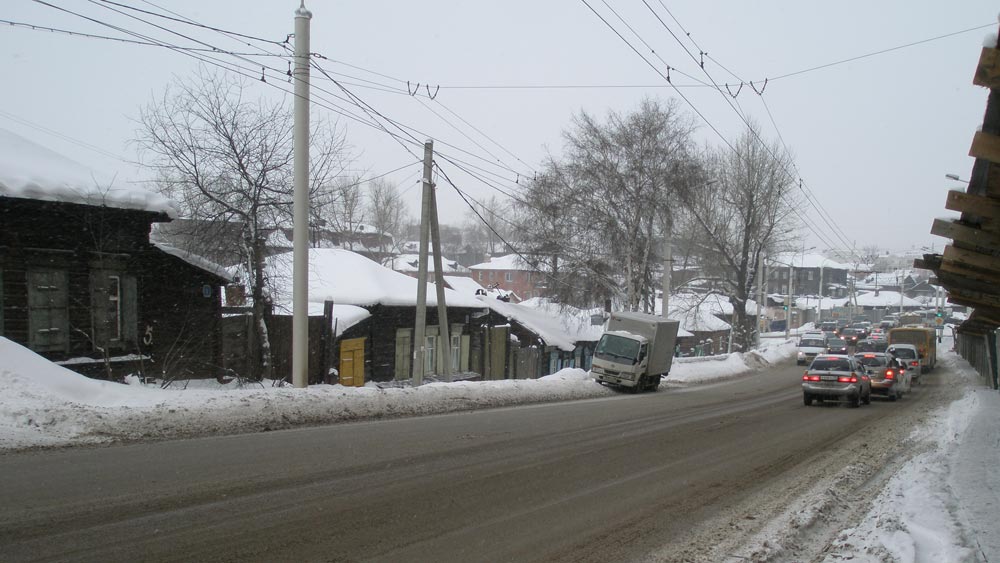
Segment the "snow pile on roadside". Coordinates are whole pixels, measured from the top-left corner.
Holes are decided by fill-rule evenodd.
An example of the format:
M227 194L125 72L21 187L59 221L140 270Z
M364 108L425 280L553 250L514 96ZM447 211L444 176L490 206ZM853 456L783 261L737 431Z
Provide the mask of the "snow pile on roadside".
M698 383L734 377L767 367L772 364L787 360L795 355L795 342L790 341L765 342L760 350L755 350L745 353L736 352L722 355L684 358L675 358L667 381L681 383Z
M451 383L429 383L419 387L384 387L372 383L360 388L337 385L315 385L303 390L285 387L220 385L214 379L177 382L165 389L140 384L132 377L129 385L90 379L55 364L0 336L0 385L5 391L0 397L0 450L266 431L291 427L390 417L415 416L520 404L611 397L620 392L596 383L587 371L570 368L536 380L459 381ZM729 378L792 356L795 347L777 342L764 351L705 358L679 359L667 381L700 382Z
M966 561L974 559L973 552L963 545L963 530L956 511L955 495L949 483L955 451L970 422L981 405L977 393L973 390L928 418L926 426L916 428L911 435L915 447L928 449L902 466L872 503L872 508L857 527L842 531L831 545L824 562L831 563L845 560L914 562L925 561ZM953 353L942 354L941 362L964 378L977 377L972 368Z

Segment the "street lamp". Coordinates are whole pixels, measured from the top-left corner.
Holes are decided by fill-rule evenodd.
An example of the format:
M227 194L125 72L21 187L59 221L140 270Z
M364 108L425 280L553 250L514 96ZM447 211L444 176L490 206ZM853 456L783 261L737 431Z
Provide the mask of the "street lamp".
M959 177L959 175L951 173L947 173L946 175L945 173L945 178L951 180L961 182L968 184L970 182L967 180L965 180Z

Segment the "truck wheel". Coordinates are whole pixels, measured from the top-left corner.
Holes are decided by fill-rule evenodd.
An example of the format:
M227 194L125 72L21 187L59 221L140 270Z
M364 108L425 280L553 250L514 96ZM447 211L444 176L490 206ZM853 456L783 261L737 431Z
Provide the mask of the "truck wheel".
M629 392L633 394L637 394L637 393L641 392L645 384L645 378L641 376L640 377L635 384L635 385L629 388Z
M652 389L655 393L657 391L662 379L662 377L658 376L656 377L655 377L652 385Z
M807 393L804 393L803 397L804 405L807 406L811 406L813 402L813 400L812 396Z

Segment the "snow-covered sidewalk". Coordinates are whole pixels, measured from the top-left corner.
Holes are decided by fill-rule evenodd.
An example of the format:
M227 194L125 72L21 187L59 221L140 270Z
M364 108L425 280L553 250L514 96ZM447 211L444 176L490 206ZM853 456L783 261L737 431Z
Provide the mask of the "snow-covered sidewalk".
M1000 418L1000 394L979 384L978 376L964 360L951 351L940 355L939 367L950 371L947 383L969 387L963 397L926 417L926 425L915 428L910 438L919 453L901 467L871 504L871 509L858 526L841 532L827 553L823 563L833 563L842 561L918 563L1000 561L1000 532L995 521L1000 514Z

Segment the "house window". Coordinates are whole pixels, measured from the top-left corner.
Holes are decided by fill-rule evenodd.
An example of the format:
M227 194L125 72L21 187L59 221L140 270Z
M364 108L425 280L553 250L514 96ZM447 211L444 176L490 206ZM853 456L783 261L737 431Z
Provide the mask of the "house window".
M507 272L505 275L505 281L508 282L512 282L513 280L513 276L512 272Z
M810 270L807 274L808 274L807 277L808 281L813 281L814 277L814 272Z
M493 281L494 277L494 273L495 272L491 271L488 273L488 277L489 281Z
M461 341L462 335L453 331L450 335L451 343L451 370L453 374L461 371L460 363L461 357Z
M482 281L483 279L483 272L481 271L479 272L478 273L478 281Z
M122 330L121 301L121 281L120 276L114 275L108 277L108 283L107 294L108 302L107 313L108 335L111 340L121 340Z
M56 351L69 352L69 329L67 272L62 270L38 269L28 271L27 277L28 285L28 301L29 347L35 352Z
M137 297L136 280L134 276L124 274L121 270L96 269L91 271L90 279L92 327L92 343L95 349L106 347L121 349L128 348L127 344L137 342Z
M437 346L438 346L438 335L427 335L425 338L426 347L425 352L425 375L431 375L436 374Z

